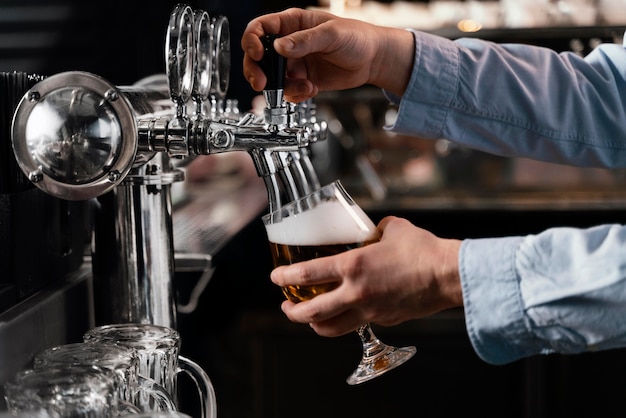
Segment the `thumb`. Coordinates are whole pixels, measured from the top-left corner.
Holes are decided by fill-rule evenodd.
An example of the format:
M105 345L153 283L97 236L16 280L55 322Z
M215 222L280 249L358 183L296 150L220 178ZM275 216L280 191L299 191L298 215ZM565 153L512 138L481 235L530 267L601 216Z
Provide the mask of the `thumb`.
M274 42L274 46L277 52L287 58L301 58L312 53L327 51L329 46L335 39L328 35L329 31L324 30L324 24L312 28L303 30L277 38Z

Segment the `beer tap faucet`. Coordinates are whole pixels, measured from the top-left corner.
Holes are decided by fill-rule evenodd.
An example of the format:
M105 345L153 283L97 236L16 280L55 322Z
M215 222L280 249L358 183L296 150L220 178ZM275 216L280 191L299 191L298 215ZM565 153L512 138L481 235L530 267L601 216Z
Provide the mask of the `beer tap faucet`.
M273 44L278 35L269 34L262 37L261 40L264 46L264 54L259 64L265 73L267 80L263 93L266 103L266 107L264 110L264 120L269 130L276 130L289 125L289 107L287 103L284 99L284 85L286 73L286 59L275 51Z
M284 98L284 85L286 73L286 59L276 52L273 44L278 35L268 34L261 38L264 48L264 54L262 59L259 63L267 77L266 88L262 91L267 104L264 110L264 120L269 130L277 130L289 126L301 126L307 129L309 143L325 139L327 130L325 122L317 122L315 115L315 106L311 99L299 104L287 103ZM320 187L319 179L310 159L310 150L308 146L288 151L278 151L279 155L272 156L281 162L280 171L289 199L294 200ZM270 212L274 208L270 204Z
M259 64L263 70L267 79L263 94L266 104L264 111L264 121L267 131L277 132L289 125L289 109L284 99L284 84L286 72L286 59L277 53L272 45L278 35L268 34L261 38L264 48L264 54ZM269 211L272 212L281 206L281 191L277 177L279 176L284 186L284 191L287 195L289 200L295 200L299 193L294 178L286 168L289 164L284 152L272 150L270 152L264 151L252 158L265 160L262 167L272 168L269 172L259 173L265 181L268 192Z
M141 85L131 86L116 86L94 74L72 71L49 76L32 87L19 103L14 116L12 131L13 148L20 168L38 188L51 195L68 200L98 199L101 215L95 224L93 261L94 287L98 286L96 306L97 323L140 322L176 327L176 314L173 291L174 260L170 187L172 183L183 180L183 172L175 168L171 160L234 151L246 151L252 158L259 176L263 177L267 189L270 211L280 208L282 192L291 200L320 186L309 158L308 144L325 136L325 124L317 122L311 103L296 105L284 101L285 60L271 49L266 58L276 60L265 73L273 77L264 93L267 103L262 123L254 114L239 114L233 101L224 109L230 62L228 20L224 17L210 19L206 12L193 10L184 4L178 4L171 14L166 37L166 63L168 88ZM186 110L189 102L194 104L193 112Z
M310 113L305 110L306 105L297 105L286 101L284 97L284 85L286 74L286 59L275 51L273 44L278 35L268 34L261 38L264 48L264 55L259 63L267 78L266 85L263 92L266 103L264 111L264 122L267 130L277 132L292 126L300 126L306 130L309 143L325 138L326 129L325 124L316 124ZM291 202L319 187L319 181L309 157L308 144L297 149L285 150L275 150L258 154L256 158L265 160L264 167L271 167L274 171L262 173L266 186L270 192L269 211L273 211L281 206L281 198L277 185L278 181L276 175L280 177L284 191Z

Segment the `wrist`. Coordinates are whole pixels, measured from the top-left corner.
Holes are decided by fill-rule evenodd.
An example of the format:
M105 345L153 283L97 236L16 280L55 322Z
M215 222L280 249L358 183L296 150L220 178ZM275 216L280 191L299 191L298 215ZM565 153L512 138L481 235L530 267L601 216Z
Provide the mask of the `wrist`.
M443 242L443 261L437 274L437 279L445 308L454 308L463 306L463 300L462 289L459 266L459 256L462 240L448 239Z
M410 79L413 67L415 51L415 42L413 33L407 30L401 29L392 29L385 27L380 27L378 35L381 40L379 43L379 52L375 61L372 66L372 71L369 84L377 86L399 96L403 95Z

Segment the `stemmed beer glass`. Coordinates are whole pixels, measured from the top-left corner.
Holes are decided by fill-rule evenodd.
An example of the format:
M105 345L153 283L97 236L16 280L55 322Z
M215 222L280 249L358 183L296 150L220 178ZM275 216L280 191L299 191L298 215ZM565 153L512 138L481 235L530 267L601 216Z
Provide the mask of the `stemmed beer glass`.
M264 216L263 220L268 237L275 266L285 265L320 257L333 255L376 242L380 239L379 232L373 223L347 192L339 180L337 180ZM352 386L372 379L404 363L415 354L416 348L412 346L398 348L384 344L375 336L369 324L365 324L357 329L363 348L363 356L355 371L346 380ZM285 286L282 290L286 298L296 303L313 298L317 295L331 290L337 286L333 282L320 285L306 286Z

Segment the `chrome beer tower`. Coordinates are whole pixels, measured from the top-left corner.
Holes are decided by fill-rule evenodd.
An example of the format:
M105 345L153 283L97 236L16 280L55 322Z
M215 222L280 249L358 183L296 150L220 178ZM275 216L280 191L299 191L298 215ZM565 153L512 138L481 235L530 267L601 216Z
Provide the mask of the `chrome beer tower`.
M239 112L235 100L226 98L230 65L230 45L228 21L225 17L210 18L206 12L182 4L176 6L170 15L165 46L167 83L142 82L132 86L115 86L95 75L82 72L60 73L44 79L27 92L15 112L12 133L13 146L18 164L37 187L59 198L71 200L93 199L97 207L94 223L92 256L97 324L136 322L176 327L176 312L173 288L174 268L171 185L184 179L183 172L175 167L174 160L233 151L248 151L267 187L270 210L279 207L284 198L293 199L320 186L309 155L309 144L325 137L325 124L316 120L314 103L294 105L283 100L284 60L272 51L270 38L266 39L267 51L263 65L272 65L277 74L264 93L268 105L263 116Z

